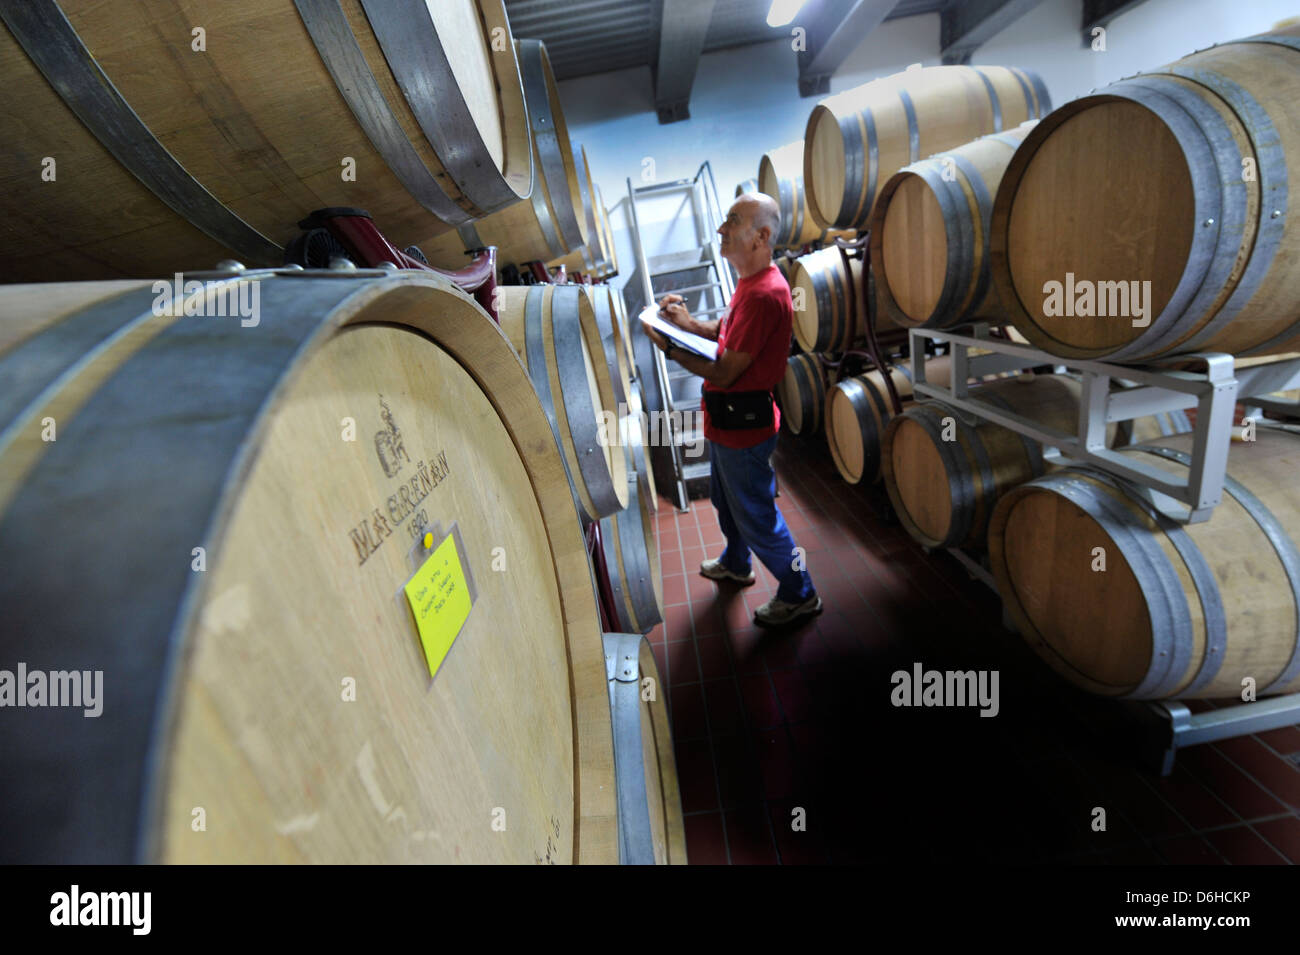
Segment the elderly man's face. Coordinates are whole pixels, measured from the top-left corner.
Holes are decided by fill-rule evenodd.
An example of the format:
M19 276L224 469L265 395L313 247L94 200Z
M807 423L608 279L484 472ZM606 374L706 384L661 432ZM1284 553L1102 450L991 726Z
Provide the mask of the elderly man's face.
M736 201L730 208L726 217L717 231L721 237L720 250L725 257L728 253L750 251L756 234L753 221L757 206L755 202L742 199Z

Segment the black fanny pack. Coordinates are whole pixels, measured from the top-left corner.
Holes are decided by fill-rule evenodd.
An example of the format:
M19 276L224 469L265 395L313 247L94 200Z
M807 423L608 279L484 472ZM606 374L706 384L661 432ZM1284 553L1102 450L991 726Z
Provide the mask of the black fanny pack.
M774 422L772 393L768 391L751 391L725 392L705 390L703 394L704 405L713 426L722 430L738 430L771 427Z

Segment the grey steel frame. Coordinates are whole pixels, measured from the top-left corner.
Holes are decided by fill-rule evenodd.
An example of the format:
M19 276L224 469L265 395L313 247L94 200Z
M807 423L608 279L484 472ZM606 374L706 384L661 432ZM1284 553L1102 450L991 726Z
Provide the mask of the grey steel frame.
M988 326L980 324L965 332L916 328L910 330L914 392L949 403L965 418L988 420L1057 450L1044 457L1085 463L1151 490L1157 507L1173 519L1192 524L1207 520L1221 500L1235 403L1249 397L1254 407L1296 408L1263 395L1300 386L1300 358L1236 369L1231 355L1215 353L1179 356L1177 362L1203 361L1205 371L1184 371L1152 365L1139 367L1051 356L1033 347L990 337ZM1074 435L1059 431L970 396L967 378L1042 365L1062 366L1082 375L1083 392L1078 427ZM1144 462L1106 447L1106 428L1109 423L1190 407L1197 407L1191 467L1185 481ZM952 385L946 388L929 382L925 376L924 339L951 345ZM1110 379L1137 383L1136 387L1112 394ZM971 357L971 347L994 353Z
M1172 518L1190 523L1208 520L1221 500L1235 403L1247 399L1247 415L1261 409L1300 415L1300 403L1261 396L1300 386L1300 358L1236 369L1231 355L1213 353L1179 357L1178 362L1204 361L1204 372L1191 372L1148 366L1142 368L1051 356L1032 347L990 337L987 324L956 331L911 329L911 349L914 392L952 405L964 418L988 420L1056 449L1056 459L1086 463L1152 490L1153 503ZM1159 773L1170 776L1179 748L1270 730L1300 722L1300 692L1193 714L1181 700L1125 701L1136 718L1155 718L1160 725ZM1076 435L1060 432L970 396L968 378L1042 365L1062 366L1083 375L1083 396ZM1105 447L1106 426L1112 422L1196 406L1197 412L1191 467L1186 481L1171 480L1169 474ZM936 386L925 379L924 339L951 345L952 386ZM960 549L948 549L971 575L997 592L996 582L985 566ZM1137 387L1117 393L1110 392L1110 379L1137 383ZM993 354L971 356L968 349L977 348ZM1004 610L1003 626L1015 630Z

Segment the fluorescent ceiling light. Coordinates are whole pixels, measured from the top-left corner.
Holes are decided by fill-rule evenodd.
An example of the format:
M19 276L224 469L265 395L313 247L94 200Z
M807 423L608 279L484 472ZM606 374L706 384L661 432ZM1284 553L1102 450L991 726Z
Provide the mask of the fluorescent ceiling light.
M766 22L771 27L782 27L792 22L807 0L773 0Z

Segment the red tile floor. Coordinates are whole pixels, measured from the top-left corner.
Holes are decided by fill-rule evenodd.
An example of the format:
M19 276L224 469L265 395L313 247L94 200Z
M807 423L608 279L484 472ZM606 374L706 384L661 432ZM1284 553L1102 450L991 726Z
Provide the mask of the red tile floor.
M764 633L752 624L752 611L774 593L775 582L764 568L751 589L720 586L698 575L699 562L722 551L722 538L707 498L683 513L661 500L657 521L664 570L665 622L649 634L668 693L691 863L700 864L959 862L1126 864L1283 864L1300 862L1300 726L1180 750L1172 777L1160 778L1133 745L1136 725L1122 704L1087 696L1059 679L1014 635L1001 627L998 599L945 552L928 556L885 516L884 490L843 484L819 440L782 435L776 457L781 506L826 608L820 616L784 633ZM893 707L891 674L919 662L927 669L998 670L1000 711L995 718L980 718L977 709ZM1105 810L1105 831L1091 828L1097 806Z

